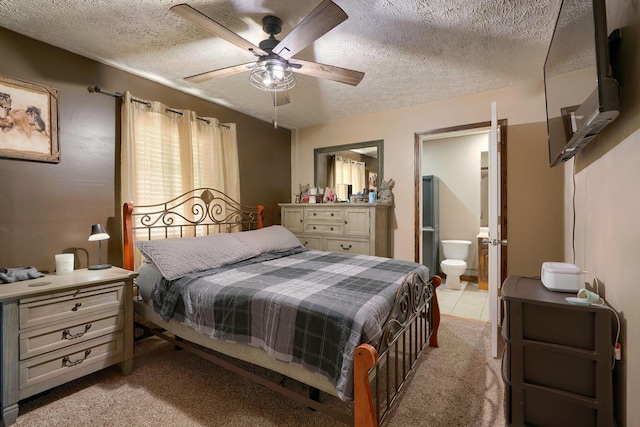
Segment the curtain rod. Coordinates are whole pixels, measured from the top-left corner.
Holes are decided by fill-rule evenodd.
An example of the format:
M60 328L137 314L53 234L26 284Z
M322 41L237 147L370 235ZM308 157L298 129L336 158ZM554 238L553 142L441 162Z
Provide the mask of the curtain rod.
M105 90L96 85L97 86L90 86L87 88L90 93L97 93L106 95L111 96L115 98L124 99L124 94L116 92ZM132 101L142 103L150 107L152 103L145 101L139 100L135 98L132 98ZM169 108L166 108L166 110L177 114L183 115L184 114L180 111ZM200 117L196 116L197 119L206 122L207 124L211 124L210 120ZM225 128L230 129L230 126L220 123L217 125Z

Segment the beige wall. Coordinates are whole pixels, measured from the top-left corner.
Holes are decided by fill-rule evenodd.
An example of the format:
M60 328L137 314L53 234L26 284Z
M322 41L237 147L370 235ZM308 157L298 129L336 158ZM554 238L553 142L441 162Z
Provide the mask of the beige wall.
M491 101L497 101L499 118L508 120L508 127L525 123L539 123L545 120L544 92L542 80L531 84L499 90L397 110L320 125L293 131L292 136L292 194L300 183L313 182L313 148L380 139L384 139L384 179L395 179L394 196L395 206L394 217L393 256L399 259L414 260L414 134L430 130L489 121ZM526 263L527 253L518 254L509 250L509 262L520 257ZM509 196L516 198L507 202L516 204L519 197L525 197L526 188ZM539 150L546 150L546 135L541 135L537 142ZM540 165L541 173L551 173L546 161ZM520 219L510 216L510 224L517 223ZM521 221L529 222L528 216ZM508 269L511 274L519 273Z
M575 157L575 211L576 217L575 234L575 263L592 274L586 274L589 281L594 274L600 281L600 292L619 313L622 321L622 361L617 363L614 373L616 381L615 391L621 425L634 426L640 424L640 407L637 403L637 397L640 393L640 287L637 271L640 236L640 201L639 195L640 174L640 37L640 6L621 1L608 1L609 28L622 28L619 76L621 91L621 115L580 153ZM572 247L573 185L572 165L567 165L565 172L565 258L569 261L574 259Z
M548 167L548 151L546 143L547 131L545 122L532 123L508 126L507 186L508 200L508 273L529 276L539 276L543 261L564 261L563 244L563 229L564 207L563 203L564 183L564 166Z

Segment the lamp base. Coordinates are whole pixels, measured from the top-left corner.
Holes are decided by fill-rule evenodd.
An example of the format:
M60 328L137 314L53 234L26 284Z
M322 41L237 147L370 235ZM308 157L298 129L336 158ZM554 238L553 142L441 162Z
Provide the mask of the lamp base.
M112 267L112 265L108 264L100 264L96 265L88 266L88 270L98 270L107 269Z

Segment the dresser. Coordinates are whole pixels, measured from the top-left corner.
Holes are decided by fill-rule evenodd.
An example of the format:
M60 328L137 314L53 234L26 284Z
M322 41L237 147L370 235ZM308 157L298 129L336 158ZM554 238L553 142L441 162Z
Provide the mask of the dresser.
M18 401L117 363L121 364L123 374L131 374L133 366L133 280L138 274L122 269L113 267L105 270L91 270L83 269L60 275L52 274L40 278L0 285L1 337L2 417L5 427L15 423L18 415Z
M310 249L337 252L345 252L386 257L391 257L390 218L392 205L388 204L346 203L302 204L280 204L281 209L282 225L295 234L306 248Z
M615 426L613 414L612 367L613 355L612 314L609 309L597 306L580 306L567 304L565 297L576 297L575 293L552 292L545 288L539 279L517 276L508 276L502 287L502 298L505 303L505 315L502 332L505 343L502 374L505 385L505 417L507 425L520 426L530 425L549 426Z

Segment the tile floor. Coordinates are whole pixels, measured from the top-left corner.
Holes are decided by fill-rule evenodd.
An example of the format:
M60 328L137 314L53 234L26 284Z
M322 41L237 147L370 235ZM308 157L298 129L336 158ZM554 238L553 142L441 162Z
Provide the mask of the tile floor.
M460 290L447 289L444 280L442 285L437 288L437 295L441 313L466 318L485 321L489 321L489 310L488 291L479 289L477 283L462 281Z

